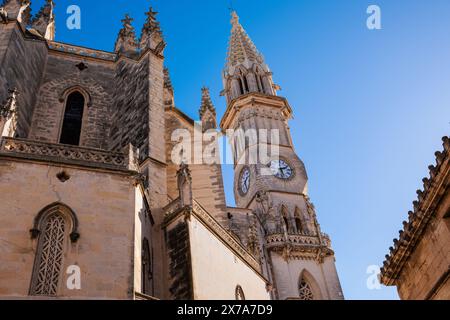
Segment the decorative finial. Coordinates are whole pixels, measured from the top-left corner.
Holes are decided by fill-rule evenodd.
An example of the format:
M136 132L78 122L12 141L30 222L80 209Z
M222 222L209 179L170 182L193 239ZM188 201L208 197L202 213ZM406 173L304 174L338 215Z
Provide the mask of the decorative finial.
M130 28L132 28L131 24L133 20L129 15L128 13L126 14L125 15L124 19L121 20L121 21L123 25L123 27Z
M216 113L216 111L211 99L210 92L208 87L202 87L201 92L202 90L202 96L200 112L200 116L202 119L207 110L211 111L214 116Z
M233 10L231 14L232 15L232 19L231 22L233 26L238 26L239 24L239 17L236 11Z
M204 87L200 90L202 90L202 94L201 105L199 112L200 118L202 121L202 128L204 131L217 128L216 111L210 96L210 92L208 87Z
M49 40L53 40L55 36L55 19L53 11L55 5L52 0L46 0L46 2L34 18L31 23L32 24L32 28L39 32L44 38Z
M128 55L132 55L136 54L137 50L137 45L135 32L134 28L131 24L133 20L127 13L122 21L123 26L119 33L115 46L115 51Z
M156 15L157 17L158 12L154 11L151 6L149 10L146 14L147 18L145 24L143 25L140 42L140 47L142 51L149 49L154 51L157 55L162 55L166 45L164 41L163 35L161 29L160 24L157 20Z
M2 22L6 24L8 23L8 13L4 7L0 7L0 17Z
M19 95L17 88L14 87L13 89L9 89L8 92L9 93L8 98L4 101L0 107L0 116L8 119L15 113L17 96Z

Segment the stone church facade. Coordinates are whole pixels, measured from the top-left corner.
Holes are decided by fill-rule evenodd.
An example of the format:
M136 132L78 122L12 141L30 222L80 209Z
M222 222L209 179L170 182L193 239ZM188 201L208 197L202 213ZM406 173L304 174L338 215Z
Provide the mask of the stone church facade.
M293 112L286 98L278 96L271 72L234 13L227 61L223 77L227 111L219 123L208 89L202 89L198 123L176 108L169 72L164 66L165 41L154 11L150 9L139 40L127 15L112 53L54 41L55 19L52 0L48 0L38 13L31 17L28 0L5 0L0 11L0 142L0 298L123 299L302 299L343 299L329 237L321 231L314 207L307 194L307 174L304 166L294 150L288 124ZM227 207L220 162L198 163L188 157L185 149L178 150L184 160L178 163L172 159L178 143L173 139L173 132L182 129L188 133L217 131L219 124L222 131L277 130L280 136L266 145L279 145L279 156L264 163L245 161L262 144L247 137L242 144L231 142L234 153L236 208ZM202 139L192 141L192 149L207 143Z

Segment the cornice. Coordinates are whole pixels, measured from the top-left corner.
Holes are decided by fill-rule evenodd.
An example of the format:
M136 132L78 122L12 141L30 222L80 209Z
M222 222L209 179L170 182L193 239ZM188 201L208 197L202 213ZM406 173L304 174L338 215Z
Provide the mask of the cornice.
M62 42L52 40L48 40L42 37L39 37L31 33L16 20L13 20L22 35L24 40L29 41L36 41L44 43L50 53L62 55L68 55L90 60L103 61L103 62L116 63L122 60L127 60L131 62L139 62L149 53L151 53L160 59L164 59L163 55L150 49L146 49L138 53L136 57L129 57L116 53L77 45L69 44Z
M241 109L248 106L252 106L257 103L257 104L281 109L281 111L286 118L288 119L292 117L292 109L289 104L286 98L277 96L269 95L264 94L255 92L252 92L245 95L239 97L231 101L228 106L224 114L220 123L221 130L229 129L232 122Z
M387 286L395 285L406 263L415 250L415 248L420 241L430 220L434 217L438 205L448 187L450 176L450 138L446 136L442 139L444 150L436 152L436 165L429 166L430 174L429 178L423 178L424 189L417 191L418 199L413 202L414 210L409 212L409 220L403 222L404 229L399 231L399 239L394 239L394 246L390 248L390 252L386 257L381 270L381 282Z

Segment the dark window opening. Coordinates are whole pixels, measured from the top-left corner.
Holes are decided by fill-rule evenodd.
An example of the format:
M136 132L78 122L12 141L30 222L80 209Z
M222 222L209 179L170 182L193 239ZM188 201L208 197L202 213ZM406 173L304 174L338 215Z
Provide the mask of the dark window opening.
M263 91L262 86L261 77L258 75L256 75L256 81L257 79L256 83L257 81L258 92L260 92L264 93L264 89Z
M249 92L249 87L248 82L246 76L244 76L243 79L244 83L245 93Z
M60 140L60 143L70 145L79 145L80 141L82 122L85 100L82 94L78 92L74 92L69 95L67 99L64 117Z
M244 94L244 89L242 79L239 79L238 83L239 82L240 93L239 93L240 95Z
M302 223L300 219L301 218L296 218L295 220L297 231L298 233L302 233L303 231Z
M287 231L289 231L289 225L287 217L283 217L284 223Z

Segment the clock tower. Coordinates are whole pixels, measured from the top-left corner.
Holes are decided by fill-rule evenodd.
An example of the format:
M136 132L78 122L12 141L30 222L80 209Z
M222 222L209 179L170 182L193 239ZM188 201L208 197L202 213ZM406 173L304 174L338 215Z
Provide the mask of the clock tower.
M233 152L235 174L234 190L237 207L252 209L259 222L260 247L262 267L272 286L272 296L276 299L344 299L336 269L334 255L329 237L321 231L316 215L315 209L308 196L307 182L308 178L304 164L295 152L288 124L293 112L286 98L276 95L280 88L273 81L272 73L254 44L240 23L237 14L232 12L232 28L226 65L223 75L224 89L222 93L227 98L227 109L221 123L222 130L227 131Z

